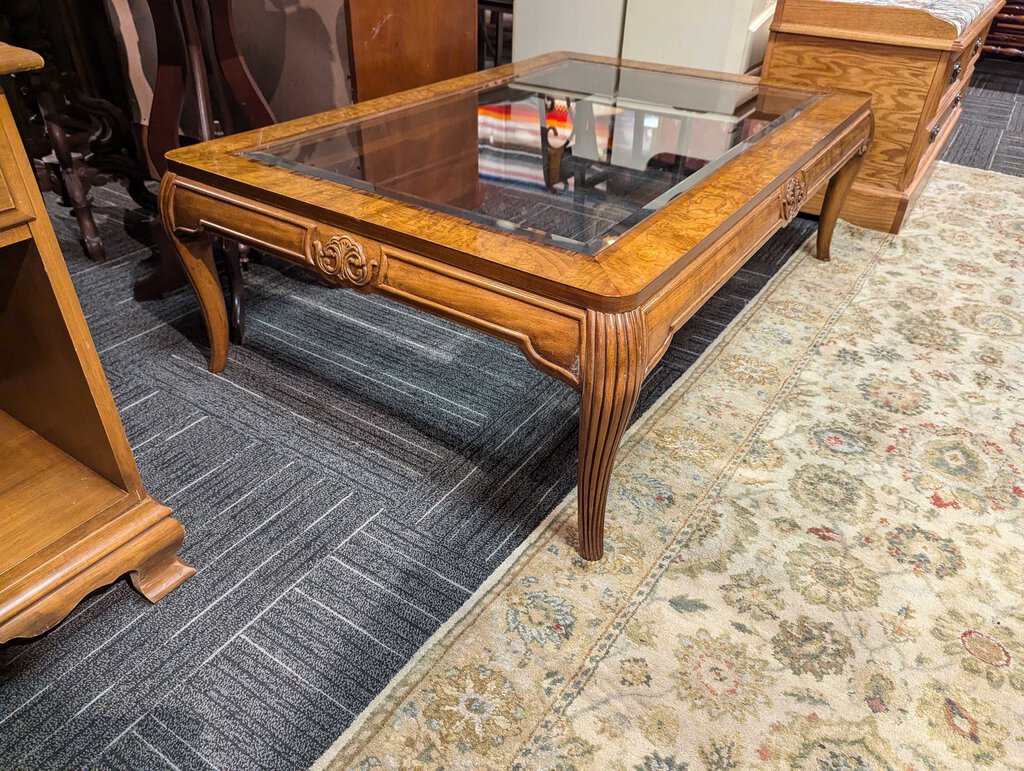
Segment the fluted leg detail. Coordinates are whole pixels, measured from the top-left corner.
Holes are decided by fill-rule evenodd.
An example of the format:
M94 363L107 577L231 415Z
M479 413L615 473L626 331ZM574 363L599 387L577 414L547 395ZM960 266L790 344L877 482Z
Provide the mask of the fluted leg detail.
M611 474L621 439L637 403L646 368L646 339L641 311L618 314L610 314L588 311L581 361L581 401L578 486L579 508L578 512L579 552L586 560L598 560L603 554L604 517Z

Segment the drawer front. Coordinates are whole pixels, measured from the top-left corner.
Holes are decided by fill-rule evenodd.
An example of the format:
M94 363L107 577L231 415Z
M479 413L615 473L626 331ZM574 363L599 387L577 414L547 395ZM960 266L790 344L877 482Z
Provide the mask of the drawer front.
M969 81L970 74L973 70L974 65L979 57L987 34L988 27L978 32L969 44L958 56L954 57L947 71L947 89L954 89L961 85L965 86Z
M969 50L962 53L954 59L947 73L947 88L955 88L965 80L966 70L970 57Z
M929 130L925 152L926 155L929 149L939 138L955 112L959 109L963 102L964 93L958 93L954 98L952 102L948 104L938 117L933 122Z
M974 66L972 62L970 66L963 78L949 86L942 98L936 106L932 115L929 121L933 123L938 120L948 111L951 104L956 103L957 106L966 98L970 81L974 71Z
M934 158L936 150L935 145L942 137L947 136L947 129L955 120L959 113L961 106L966 95L966 85L961 90L954 94L952 99L942 103L939 113L928 121L921 129L919 137L915 146L915 157L911 159L910 164L907 169L908 173L903 182L904 191L912 186L921 173L924 165Z
M988 25L984 29L978 30L965 49L952 59L946 66L944 80L941 88L943 92L942 96L933 108L933 113L929 118L929 122L933 124L948 110L950 104L959 98L958 104L965 97L983 48L988 32Z
M970 45L953 60L946 70L946 77L942 96L934 108L934 112L928 119L932 122L939 119L947 110L950 104L958 98L961 102L966 95L984 44L988 31L987 27L977 33Z
M906 173L902 181L903 189L912 184L934 144L940 136L951 115L961 106L968 93L968 87L975 63L972 61L965 76L950 86L932 110L932 114L920 125L914 147L912 156L909 160Z

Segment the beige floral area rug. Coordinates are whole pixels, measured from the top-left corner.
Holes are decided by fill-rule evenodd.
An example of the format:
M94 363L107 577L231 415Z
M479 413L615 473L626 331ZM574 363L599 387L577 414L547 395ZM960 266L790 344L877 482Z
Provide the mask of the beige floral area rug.
M576 499L572 495L410 664L318 764L329 769L495 768L702 769L746 768L857 769L1024 768L1024 180L942 164L900 237L841 226L830 265L814 260L810 243L701 360L629 433L613 479L605 558L589 565L574 555Z

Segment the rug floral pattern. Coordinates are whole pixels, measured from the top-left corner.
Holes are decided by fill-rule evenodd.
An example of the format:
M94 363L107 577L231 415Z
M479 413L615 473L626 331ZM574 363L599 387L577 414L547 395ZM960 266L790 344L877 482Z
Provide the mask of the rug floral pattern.
M589 565L574 556L575 498L569 497L527 546L422 653L320 762L328 768L580 768L669 770L738 768L899 769L1023 768L1024 752L1024 181L942 164L905 230L895 238L842 225L831 265L815 262L808 245L724 336L628 435L614 476L605 558Z

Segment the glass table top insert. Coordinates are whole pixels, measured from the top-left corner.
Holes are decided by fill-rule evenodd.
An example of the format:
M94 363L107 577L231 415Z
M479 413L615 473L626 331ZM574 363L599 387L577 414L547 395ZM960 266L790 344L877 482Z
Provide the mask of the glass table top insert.
M592 255L811 105L818 97L812 94L720 80L568 59L482 89L442 96L383 114L324 128L244 152L245 157L419 206Z

